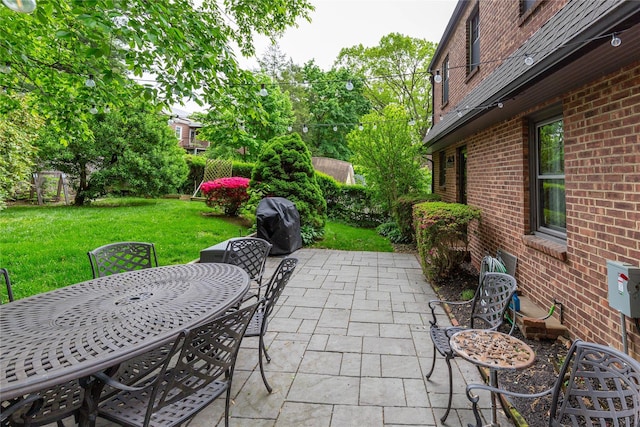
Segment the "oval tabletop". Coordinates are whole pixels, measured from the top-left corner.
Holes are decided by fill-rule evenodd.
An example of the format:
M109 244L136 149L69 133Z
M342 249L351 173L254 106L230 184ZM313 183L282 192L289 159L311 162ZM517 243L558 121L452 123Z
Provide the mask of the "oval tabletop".
M451 349L465 359L470 361L475 364L494 369L522 369L532 365L535 359L535 354L531 347L519 339L507 334L491 330L470 329L457 332L451 336L450 343Z
M6 400L102 370L142 353L148 349L209 318L223 313L241 300L249 288L250 281L245 271L233 265L212 263L167 266L122 273L95 279L16 301L0 306L0 400Z

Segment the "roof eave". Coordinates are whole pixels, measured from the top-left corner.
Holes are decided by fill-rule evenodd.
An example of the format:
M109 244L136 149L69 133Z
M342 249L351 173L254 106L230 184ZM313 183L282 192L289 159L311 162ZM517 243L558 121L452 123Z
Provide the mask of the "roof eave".
M640 16L640 7L632 2L620 2L611 12L581 31L574 39L568 40L564 45L553 51L530 68L521 73L498 90L483 98L477 105L491 105L513 97L521 92L525 88L542 79L553 69L558 67L571 56L584 49L587 43L576 44L575 39L589 40L610 31L622 22L628 21L635 16ZM438 129L438 122L433 126L424 138L428 153L447 145L446 139L474 121L490 112L490 108L485 109L474 109L467 111L460 118L455 118L456 109L450 110L446 115L449 120L444 121L442 129ZM458 105L467 105L468 98L473 98L476 92L483 89L482 83L462 100ZM483 81L489 82L499 70L498 67L493 73ZM511 109L507 114L506 110L501 116L508 115L512 116L518 112ZM512 55L519 55L521 48Z

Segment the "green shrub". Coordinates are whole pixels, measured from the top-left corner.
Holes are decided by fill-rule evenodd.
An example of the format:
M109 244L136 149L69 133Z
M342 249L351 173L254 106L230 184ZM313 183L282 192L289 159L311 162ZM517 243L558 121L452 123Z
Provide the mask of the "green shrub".
M301 227L310 226L321 236L326 220L326 202L316 178L308 148L297 133L272 138L263 148L253 170L250 187L251 191L251 199L250 204L258 204L260 198L272 196L286 198L295 204L300 216Z
M331 176L319 171L315 171L316 179L324 197L327 202L327 213L328 217L331 217L331 209L329 205L329 200L334 200L339 197L341 189L341 184L337 181Z
M392 243L401 243L403 244L408 243L412 243L402 233L397 223L392 221L381 224L375 229L381 235L388 238Z
M317 241L321 240L324 236L324 229L318 229L313 227L309 225L301 226L301 236L303 243L303 245L307 246L312 244Z
M417 248L426 277L430 280L445 276L456 266L460 264L467 255L468 241L468 225L475 220L480 220L481 216L480 209L461 204L440 202L428 202L415 205L413 214Z
M374 228L388 219L388 215L384 212L374 200L373 192L370 188L359 185L349 185L340 183L330 176L316 171L316 177L321 189L327 204L327 214L328 218L348 224L360 227L370 228Z
M396 200L394 208L394 218L403 240L407 242L415 242L415 234L413 220L413 206L419 203L431 201L440 201L440 196L436 194L422 194L408 194L400 197Z
M248 201L249 197L247 190L249 183L249 179L242 177L226 177L224 178L219 178L213 181L207 181L202 184L201 189L206 198L206 202L207 206L215 208L222 208L227 216L237 216L240 208L244 203Z
M254 163L249 163L233 160L232 175L235 177L239 177L250 178L254 167Z
M466 289L461 292L461 301L470 301L475 295L475 290L471 289Z
M187 154L184 156L189 171L186 179L178 190L182 194L192 194L200 183L204 174L204 170L206 161L206 157L191 154Z

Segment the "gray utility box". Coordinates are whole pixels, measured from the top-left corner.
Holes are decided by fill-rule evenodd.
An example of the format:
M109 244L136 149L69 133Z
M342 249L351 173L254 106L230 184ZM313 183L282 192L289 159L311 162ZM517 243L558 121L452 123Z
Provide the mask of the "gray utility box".
M618 310L627 316L633 318L640 318L640 267L634 266L630 264L607 260L608 290L608 298L610 307Z

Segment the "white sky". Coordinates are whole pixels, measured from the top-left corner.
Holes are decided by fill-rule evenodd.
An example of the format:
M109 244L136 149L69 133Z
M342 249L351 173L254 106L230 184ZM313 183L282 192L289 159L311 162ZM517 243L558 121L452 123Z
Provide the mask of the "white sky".
M434 42L439 42L458 0L310 0L315 7L315 11L311 13L312 23L300 20L298 28L290 28L279 41L280 49L288 56L292 58L295 64L302 65L312 59L324 70L329 70L341 49L361 44L367 47L376 46L383 36L393 32L416 38L421 38ZM258 39L256 43L256 56L262 57L270 42L265 39ZM255 58L241 60L240 64L245 68L252 69L257 67L257 62Z

